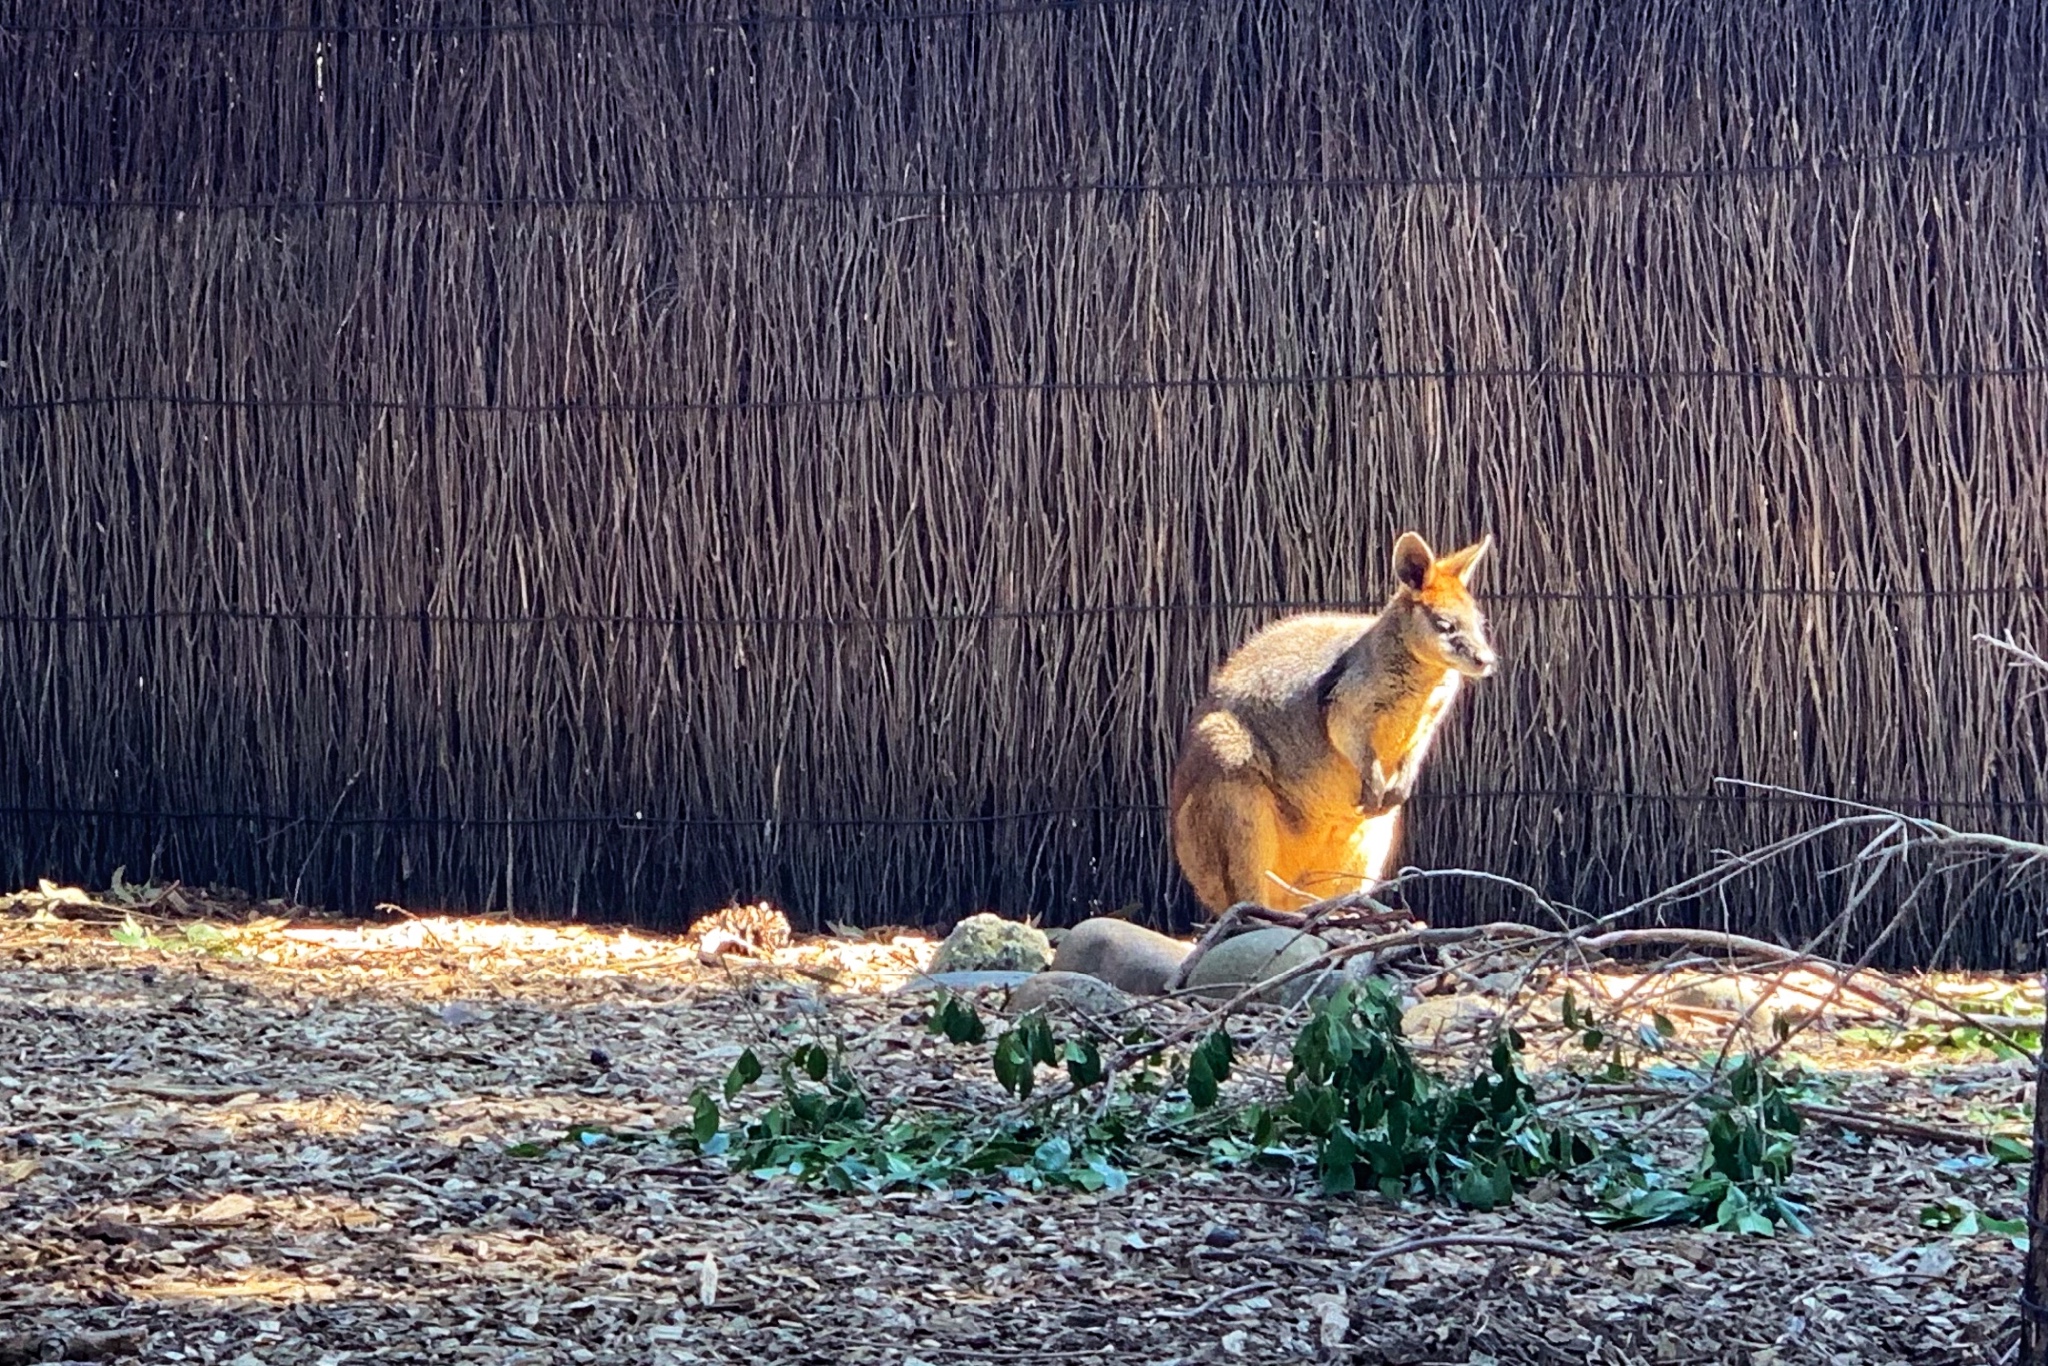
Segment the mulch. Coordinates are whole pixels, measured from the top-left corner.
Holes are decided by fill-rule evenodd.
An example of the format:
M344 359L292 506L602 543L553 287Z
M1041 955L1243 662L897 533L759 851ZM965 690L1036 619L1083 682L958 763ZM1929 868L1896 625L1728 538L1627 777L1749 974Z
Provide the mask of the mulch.
M573 1125L652 1135L689 1122L691 1091L716 1084L743 1046L826 1019L850 1040L859 1069L890 1093L980 1103L997 1095L964 1052L922 1028L915 998L891 994L928 959L933 941L917 934L803 942L767 962L705 961L686 940L588 927L438 916L341 923L290 907L150 894L141 945L114 939L129 906L51 887L0 900L0 1366L53 1359L322 1366L364 1361L874 1363L1492 1362L1497 1363L1990 1363L2012 1344L2019 1252L1999 1235L1952 1236L1920 1224L1928 1202L1959 1199L2006 1218L2019 1213L2019 1169L1912 1133L1813 1127L1799 1152L1812 1236L1745 1237L1687 1229L1601 1231L1561 1196L1490 1213L1314 1193L1307 1177L1200 1170L1141 1173L1120 1193L986 1192L845 1197L726 1170L673 1147L600 1135L564 1142ZM1859 1116L1988 1132L2031 1101L2026 1064L1936 1048L1894 1057L1817 1036L1803 1054L1843 1086L1835 1105ZM1508 1243L1407 1246L1448 1235L1494 1235Z

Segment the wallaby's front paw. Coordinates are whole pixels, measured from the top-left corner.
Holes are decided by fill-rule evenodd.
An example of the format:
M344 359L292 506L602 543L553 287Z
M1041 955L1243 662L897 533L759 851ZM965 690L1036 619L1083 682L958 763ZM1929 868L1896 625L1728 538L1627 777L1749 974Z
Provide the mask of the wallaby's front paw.
M1369 770L1362 777L1360 803L1361 809L1369 815L1382 815L1398 806L1405 797L1381 770L1378 762L1374 761Z

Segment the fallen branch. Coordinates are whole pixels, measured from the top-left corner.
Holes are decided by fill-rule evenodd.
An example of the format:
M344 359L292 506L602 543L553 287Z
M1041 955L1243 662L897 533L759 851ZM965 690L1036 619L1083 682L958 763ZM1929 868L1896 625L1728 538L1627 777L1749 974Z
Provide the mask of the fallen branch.
M1238 903L1226 909L1199 939L1193 948L1167 976L1162 986L1162 994L1171 995L1181 991L1195 967L1213 946L1229 936L1249 911L1256 909L1249 903Z
M1792 1108L1804 1117L1839 1128L1861 1133L1919 1139L1967 1148L1982 1148L1993 1135L1987 1132L1977 1132L1924 1122L1867 1115L1809 1102L1792 1102Z
M1987 1131L1965 1129L1925 1122L1868 1115L1812 1102L1789 1101L1791 1108L1805 1118L1834 1127L1861 1133L1914 1139L1979 1150L1995 1135ZM1606 1097L1618 1100L1690 1101L1694 1094L1652 1084L1591 1084L1572 1091L1569 1096L1543 1101L1547 1106L1590 1097Z
M1578 947L1589 952L1608 953L1612 948L1664 943L1676 943L1765 958L1784 966L1806 968L1830 979L1840 990L1860 997L1895 1017L1902 1012L1898 1005L1847 980L1853 973L1847 965L1813 954L1730 933L1701 929L1671 928L1614 930L1580 941Z

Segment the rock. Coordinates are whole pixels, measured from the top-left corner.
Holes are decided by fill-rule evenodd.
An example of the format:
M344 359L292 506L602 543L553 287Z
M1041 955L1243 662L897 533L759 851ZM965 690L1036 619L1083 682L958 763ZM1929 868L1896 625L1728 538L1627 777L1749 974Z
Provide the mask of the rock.
M1666 998L1671 1008L1715 1011L1737 1019L1748 1015L1748 1030L1768 1035L1776 1032L1781 1018L1796 1024L1821 1015L1822 996L1745 978L1720 977L1697 980L1680 987Z
M1192 949L1192 945L1123 919L1105 917L1087 920L1067 931L1052 962L1053 971L1086 974L1135 995L1156 995L1162 991L1167 978Z
M933 974L963 971L1039 971L1046 967L1054 955L1045 934L1032 926L1006 920L991 913L980 913L959 922L938 949L928 971Z
M1065 1010L1081 1012L1093 1016L1107 1016L1128 1008L1134 1001L1130 995L1105 981L1084 973L1052 970L1029 977L1011 992L1008 1002L1009 1012L1019 1014L1032 1010Z
M1496 1017L1497 1009L1486 1001L1471 995L1444 995L1424 999L1402 1013L1402 1030L1404 1037L1422 1043L1435 1043L1446 1034L1488 1025Z
M992 971L958 971L923 974L914 977L897 989L897 993L944 990L957 993L995 988L1017 988L1040 974L1026 971Z
M1235 936L1207 950L1189 975L1188 986L1207 998L1226 999L1238 994L1246 987L1283 974L1323 954L1328 946L1321 938L1276 926L1257 929ZM1261 998L1294 1004L1308 994L1314 985L1314 977L1301 977L1289 982L1276 993L1262 994Z
M1306 979L1309 1000L1318 1002L1334 994L1339 986L1347 982L1358 984L1377 976L1376 965L1371 955L1359 955L1347 959L1331 972L1316 974Z
M1720 977L1694 981L1670 993L1668 999L1672 1005L1696 1009L1707 1009L1738 1013L1751 1009L1763 998L1763 991L1748 979Z
M1500 971L1485 975L1479 979L1479 985L1486 995L1500 997L1509 997L1527 986L1526 974L1518 971Z

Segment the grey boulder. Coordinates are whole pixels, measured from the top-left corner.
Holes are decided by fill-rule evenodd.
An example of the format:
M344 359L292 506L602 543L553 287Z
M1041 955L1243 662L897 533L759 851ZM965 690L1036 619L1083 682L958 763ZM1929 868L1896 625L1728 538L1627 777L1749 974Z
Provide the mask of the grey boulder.
M1228 1000L1254 984L1271 980L1320 956L1329 949L1327 943L1316 936L1278 926L1257 929L1235 936L1208 949L1189 974L1188 987L1204 997ZM1294 1004L1312 992L1319 974L1306 974L1260 995L1257 999Z
M1106 917L1084 921L1064 934L1051 964L1055 972L1086 974L1135 995L1159 995L1167 979L1191 950L1192 945L1126 920Z
M1088 974L1053 970L1032 976L1014 988L1009 995L1007 1005L1010 1013L1019 1014L1033 1010L1071 1011L1093 1016L1109 1016L1128 1008L1133 1002L1130 995L1107 982Z

